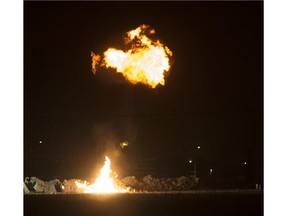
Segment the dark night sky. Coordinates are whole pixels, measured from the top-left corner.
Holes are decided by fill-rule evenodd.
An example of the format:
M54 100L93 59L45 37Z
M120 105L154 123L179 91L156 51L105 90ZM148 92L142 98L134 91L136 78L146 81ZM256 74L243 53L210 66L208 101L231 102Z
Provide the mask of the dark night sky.
M158 169L171 175L180 175L184 163L190 158L195 157L198 145L202 146L197 154L211 167L221 164L236 165L248 160L252 165L257 178L262 178L263 130L263 2L96 2L24 2L24 150L24 176L33 175L50 179L54 177L65 178L90 176L96 164L103 160L102 156L106 149L110 149L109 155L116 160L123 157L130 162L137 158L155 158L159 165ZM173 64L165 86L152 89L142 85L132 85L111 70L103 69L94 76L91 71L90 51L101 53L109 47L121 47L124 33L142 24L148 24L156 29L156 36L173 51ZM124 140L129 140L129 151L116 154L119 143Z

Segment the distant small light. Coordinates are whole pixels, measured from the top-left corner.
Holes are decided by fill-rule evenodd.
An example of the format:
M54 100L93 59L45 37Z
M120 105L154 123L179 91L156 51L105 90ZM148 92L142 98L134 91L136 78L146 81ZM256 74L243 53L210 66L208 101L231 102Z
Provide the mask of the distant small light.
M200 149L200 146L197 146L198 149Z
M125 142L121 142L120 145L122 149L123 149L129 145L128 141L123 141Z
M244 162L244 165L247 165L247 162Z
M40 139L39 143L41 144L42 142Z
M192 160L187 161L191 164L192 162Z
M209 172L211 176L213 172L213 169L210 169Z

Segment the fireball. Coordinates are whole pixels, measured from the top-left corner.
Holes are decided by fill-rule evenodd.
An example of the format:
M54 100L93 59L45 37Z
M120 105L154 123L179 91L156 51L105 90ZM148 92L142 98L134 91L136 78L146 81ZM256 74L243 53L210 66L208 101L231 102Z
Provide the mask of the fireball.
M126 50L120 50L113 48L109 48L104 52L104 56L102 62L100 55L97 55L91 52L92 62L92 71L95 75L96 71L96 67L99 65L103 67L115 69L117 72L122 74L125 78L127 80L133 84L140 83L155 88L158 84L165 85L165 77L171 66L169 58L172 56L172 51L168 47L163 45L159 40L152 39L152 37L155 33L155 30L148 25L143 24L137 28L126 33L124 39L125 45L129 48Z

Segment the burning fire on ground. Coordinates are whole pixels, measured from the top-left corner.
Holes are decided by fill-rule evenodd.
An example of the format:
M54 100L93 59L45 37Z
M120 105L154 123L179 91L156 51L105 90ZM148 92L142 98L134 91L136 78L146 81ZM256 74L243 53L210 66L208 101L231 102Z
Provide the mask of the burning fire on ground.
M95 182L91 185L87 184L87 181L84 181L84 183L81 183L77 181L75 182L78 188L78 189L83 190L84 193L121 193L128 192L128 189L124 188L122 188L115 183L115 178L111 177L111 167L110 169L111 162L108 156L105 157L105 162L103 166L100 171L100 173Z
M168 47L163 45L159 40L152 39L151 36L155 35L155 30L148 25L143 24L137 28L126 33L124 40L125 44L128 48L127 50L120 50L113 48L109 48L105 51L101 61L101 56L91 52L92 62L92 72L96 75L96 69L98 65L103 67L116 69L117 72L122 74L125 78L133 84L140 83L147 85L154 88L159 84L161 85L165 85L165 77L171 66L170 59L169 59L172 55L172 51Z

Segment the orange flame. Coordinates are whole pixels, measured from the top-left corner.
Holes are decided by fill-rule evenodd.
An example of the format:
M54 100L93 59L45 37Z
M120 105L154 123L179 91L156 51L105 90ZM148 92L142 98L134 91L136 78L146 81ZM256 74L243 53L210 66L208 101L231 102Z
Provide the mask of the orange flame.
M108 156L105 156L105 162L103 167L101 168L100 173L94 184L90 185L89 186L85 180L84 183L81 183L77 181L75 182L78 189L82 190L86 193L115 193L128 192L128 190L124 188L120 188L119 186L114 183L114 178L113 178L110 176L111 170L110 166L111 162Z
M92 71L95 75L96 71L96 69L97 63L98 65L101 59L100 55L97 55L92 52L91 51L92 63Z
M168 58L172 56L172 51L168 47L163 45L159 40L153 40L147 36L155 35L155 30L144 24L133 30L129 31L124 39L126 45L131 48L126 51L120 50L114 48L110 48L104 52L104 58L100 64L100 56L95 54L91 51L92 63L92 71L95 75L97 65L103 66L107 68L115 68L117 72L122 74L125 78L133 84L140 83L147 85L153 88L155 88L158 84L165 85L165 76L171 67Z

